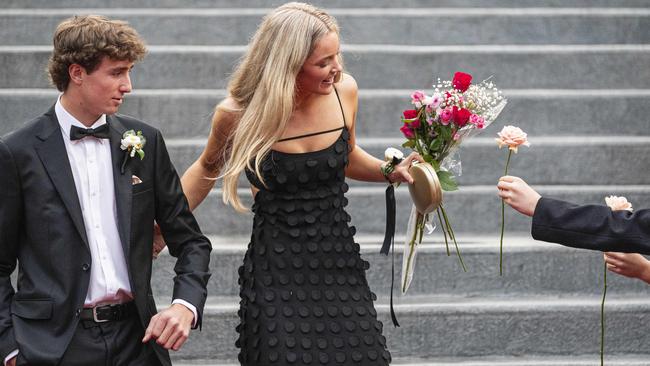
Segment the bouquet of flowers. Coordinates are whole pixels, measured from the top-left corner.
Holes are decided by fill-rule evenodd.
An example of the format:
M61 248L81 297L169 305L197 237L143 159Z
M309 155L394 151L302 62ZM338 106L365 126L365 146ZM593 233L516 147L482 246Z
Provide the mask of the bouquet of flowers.
M415 108L403 112L401 131L407 140L402 146L417 151L436 173L438 186L443 191L453 191L459 188L454 176L462 174L460 161L458 157L458 148L462 142L489 126L497 117L506 105L507 101L496 87L489 79L477 84L472 84L472 75L457 71L452 80L438 81L433 87L433 93L429 95L422 91L416 91L411 94L411 103ZM449 218L442 203L430 212L419 212L414 205L412 210L405 242L402 277L402 293L406 292L412 279L417 245L421 242L425 227L431 233L435 228L429 215L435 212L445 239L446 248L449 256L449 238L453 241L461 265L466 271Z

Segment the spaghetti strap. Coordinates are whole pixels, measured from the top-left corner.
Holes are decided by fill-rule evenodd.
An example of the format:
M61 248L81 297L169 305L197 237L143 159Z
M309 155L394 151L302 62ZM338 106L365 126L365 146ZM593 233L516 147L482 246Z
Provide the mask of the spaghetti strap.
M335 93L340 107L343 119L344 125L341 127L346 128L347 128L347 125L343 108L342 103L341 101L337 90L336 87L334 87Z
M323 131L316 132L295 136L281 139L276 142L282 142L292 140L309 137L341 130L348 128L346 123L342 105L339 95L336 88L334 88L337 99L338 100L341 111L343 118L343 126Z

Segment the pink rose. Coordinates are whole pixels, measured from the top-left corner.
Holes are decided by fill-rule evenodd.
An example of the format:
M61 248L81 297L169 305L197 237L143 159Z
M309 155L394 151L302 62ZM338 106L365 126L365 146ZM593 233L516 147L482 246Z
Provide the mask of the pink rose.
M513 126L505 126L498 134L499 137L495 139L500 148L507 145L509 149L514 152L517 153L519 146L531 146L527 139L527 134L517 127Z
M475 114L472 114L470 117L469 122L477 127L477 128L482 129L485 127L484 120L484 118Z
M470 111L464 108L459 108L455 106L453 108L453 118L456 125L460 128L464 127L468 122L470 117L471 113Z
M409 126L409 125L405 123L400 129L400 130L404 135L407 139L411 139L415 137L415 135L413 131Z
M606 205L612 209L612 211L617 211L622 210L633 211L633 209L632 204L628 202L626 198L622 196L609 196L605 198Z
M469 87L471 83L472 77L470 74L468 74L461 72L456 72L454 75L452 83L453 87L461 92L465 92Z
M409 124L410 128L414 130L420 127L421 125L420 120L416 118L409 122L406 122Z
M445 108L440 114L441 125L448 125L453 116L453 112L451 108Z

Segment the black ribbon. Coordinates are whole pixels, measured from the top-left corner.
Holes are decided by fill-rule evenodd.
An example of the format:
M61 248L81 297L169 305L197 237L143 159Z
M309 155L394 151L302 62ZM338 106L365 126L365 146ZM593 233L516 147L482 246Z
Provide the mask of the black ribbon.
M400 327L394 308L394 293L395 271L395 257L394 238L395 232L396 210L396 203L394 189L393 185L390 183L386 190L386 225L384 242L380 251L381 254L388 255L392 245L391 285L390 304L390 309L391 319L395 327Z
M391 184L389 184L386 190L385 196L386 202L386 222L385 235L382 247L380 251L381 254L388 255L395 233L396 209L396 203L394 190L394 186Z
M84 138L90 136L100 139L109 139L109 128L108 124L104 124L96 128L82 128L75 126L71 126L70 133L70 140L74 141L75 140L79 140Z

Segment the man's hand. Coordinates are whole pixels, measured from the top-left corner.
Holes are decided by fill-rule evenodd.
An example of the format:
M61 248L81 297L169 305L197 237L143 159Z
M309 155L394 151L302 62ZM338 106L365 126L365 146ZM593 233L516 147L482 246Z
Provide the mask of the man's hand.
M607 267L610 271L627 277L640 279L646 283L650 283L650 262L646 258L639 254L631 253L625 253L605 252L604 257Z
M17 357L18 356L14 357L7 361L6 366L14 366L16 365L16 361Z
M503 199L505 203L509 205L514 209L527 216L533 216L537 203L541 197L538 193L529 186L525 181L518 177L512 176L502 176L499 181L497 187L499 190L498 195Z
M161 251L165 248L166 244L166 243L162 235L161 230L158 224L156 222L154 225L153 247L153 259L157 259L158 256Z
M194 319L194 315L192 311L182 304L173 304L168 308L153 316L146 330L142 342L145 343L153 339L160 345L167 349L178 351L187 339Z

